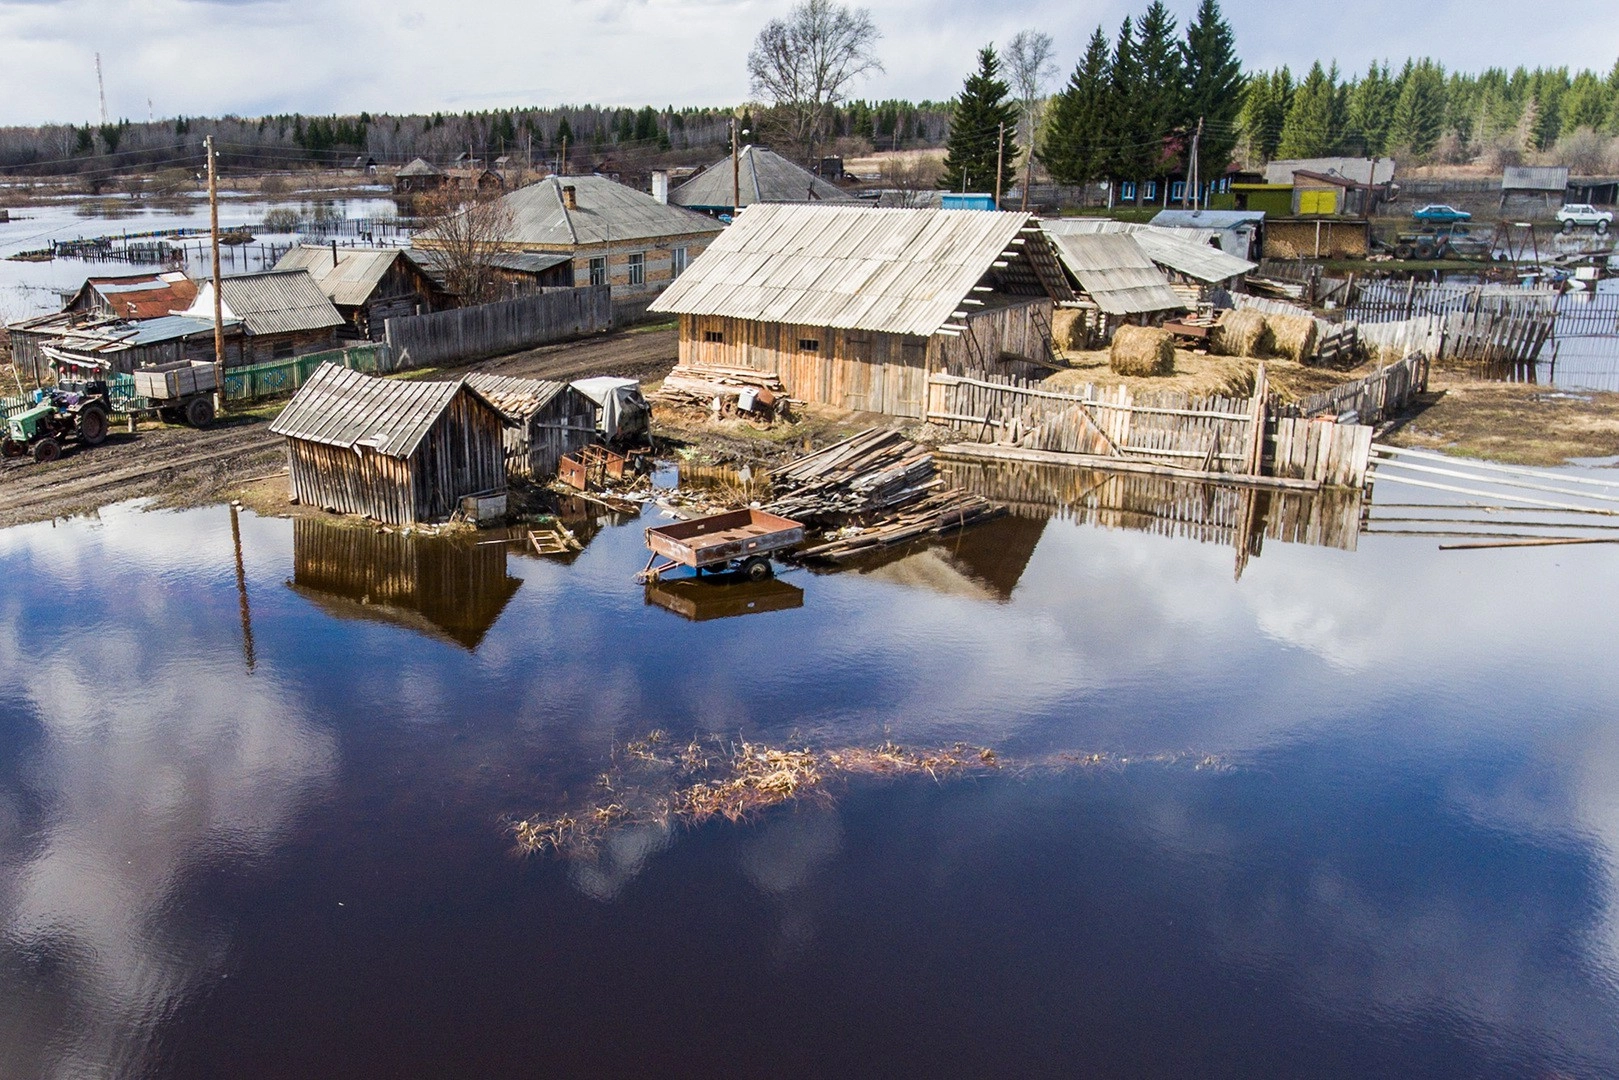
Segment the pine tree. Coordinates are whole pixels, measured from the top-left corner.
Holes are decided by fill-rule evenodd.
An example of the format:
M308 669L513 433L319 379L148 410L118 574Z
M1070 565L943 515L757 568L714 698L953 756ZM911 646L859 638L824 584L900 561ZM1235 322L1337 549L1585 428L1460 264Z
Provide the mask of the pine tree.
M1105 177L1109 160L1108 138L1112 128L1109 41L1099 25L1090 39L1085 53L1066 86L1056 97L1052 107L1044 145L1038 157L1058 183L1083 184Z
M1250 78L1244 91L1239 123L1246 146L1246 155L1250 164L1275 157L1286 113L1293 97L1294 89L1290 71L1285 66L1266 75L1262 73Z
M1443 132L1444 106L1444 82L1442 73L1436 65L1426 59L1402 73L1402 83L1396 104L1389 138L1392 144L1420 157L1431 153Z
M1136 123L1127 144L1133 169L1129 176L1140 181L1160 175L1166 166L1166 149L1170 136L1185 127L1183 77L1180 48L1176 40L1176 21L1161 0L1154 0L1136 22L1137 97L1140 107L1136 112ZM1138 201L1142 186L1138 183Z
M1238 141L1238 117L1243 105L1243 77L1232 30L1224 20L1217 0L1201 0L1194 21L1188 25L1185 42L1181 46L1185 91L1183 111L1186 121L1193 126L1202 120L1202 135L1199 147L1197 174L1204 183L1218 179L1230 163Z
M963 91L953 104L944 174L940 181L940 187L953 191L972 190L992 191L1011 187L1017 152L1015 141L1017 107L1010 99L1010 87L998 78L999 60L992 45L980 49L978 69L965 80ZM1001 165L1000 181L995 182L998 151ZM1004 129L1005 146L998 144Z
M1295 92L1283 123L1276 153L1284 159L1321 157L1328 153L1336 141L1339 132L1333 128L1337 91L1317 61Z
M1607 118L1610 106L1610 93L1605 83L1592 72L1584 71L1575 77L1563 102L1561 121L1561 134L1566 135L1583 128L1595 131L1601 129Z
M1389 132L1392 126L1395 106L1397 98L1388 65L1372 62L1365 76L1351 88L1348 105L1348 124L1351 140L1358 139L1364 153L1370 156L1381 156L1387 153Z
M1133 23L1127 16L1123 21L1115 39L1113 53L1109 66L1109 124L1104 142L1103 174L1111 181L1135 178L1135 150L1141 135L1141 89ZM1137 184L1137 199L1141 189Z

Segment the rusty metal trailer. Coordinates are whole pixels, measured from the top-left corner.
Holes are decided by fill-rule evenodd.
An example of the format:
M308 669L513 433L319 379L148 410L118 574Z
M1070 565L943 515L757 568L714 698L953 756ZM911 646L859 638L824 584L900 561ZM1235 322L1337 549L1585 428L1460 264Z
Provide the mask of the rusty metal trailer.
M739 570L752 580L763 580L772 574L770 553L788 550L802 543L805 535L804 524L756 509L746 509L716 514L662 526L649 527L645 531L646 543L652 554L637 580L656 581L662 573L680 566L689 566L699 573ZM658 564L660 555L667 561Z

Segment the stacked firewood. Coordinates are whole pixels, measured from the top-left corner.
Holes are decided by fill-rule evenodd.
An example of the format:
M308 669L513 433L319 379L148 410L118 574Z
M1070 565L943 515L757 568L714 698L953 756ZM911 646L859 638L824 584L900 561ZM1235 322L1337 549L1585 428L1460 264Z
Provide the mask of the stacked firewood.
M789 401L784 384L775 373L736 368L676 366L663 381L654 397L667 403L712 409L718 400L721 413L743 413L765 418L787 417Z
M932 454L892 430L870 429L842 442L796 460L773 473L772 480L780 496L766 509L782 516L835 529L819 543L796 553L801 557L837 560L923 535L940 533L1000 515L1004 509L976 495L944 486Z

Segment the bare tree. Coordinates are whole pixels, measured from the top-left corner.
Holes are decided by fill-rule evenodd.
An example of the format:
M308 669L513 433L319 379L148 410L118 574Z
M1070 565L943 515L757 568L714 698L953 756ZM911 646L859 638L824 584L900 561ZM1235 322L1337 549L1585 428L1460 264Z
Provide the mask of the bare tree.
M1033 164L1040 114L1046 98L1044 88L1057 72L1052 60L1054 43L1050 34L1030 29L1017 32L1005 48L1003 57L1012 88L1019 100L1020 116L1019 144L1023 147L1026 155L1023 206L1028 206L1028 189L1032 181Z
M830 111L844 99L849 85L860 76L884 70L874 51L881 36L866 8L851 8L825 0L803 0L792 9L786 19L771 20L759 34L747 61L753 94L770 101L783 118L787 136L810 162Z
M463 304L482 304L498 298L499 287L492 268L492 257L506 250L513 225L512 212L497 192L462 192L448 186L434 193L419 195L417 206L422 227L413 237L412 246L420 252L424 263Z

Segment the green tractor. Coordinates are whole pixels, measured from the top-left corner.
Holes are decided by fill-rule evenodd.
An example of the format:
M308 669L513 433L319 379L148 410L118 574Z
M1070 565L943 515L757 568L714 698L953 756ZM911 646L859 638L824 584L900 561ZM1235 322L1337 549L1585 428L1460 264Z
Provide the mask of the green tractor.
M8 459L28 456L40 463L52 461L59 457L65 442L74 441L87 446L99 446L107 437L112 409L107 384L99 380L37 391L34 404L8 416L0 433L0 456Z

